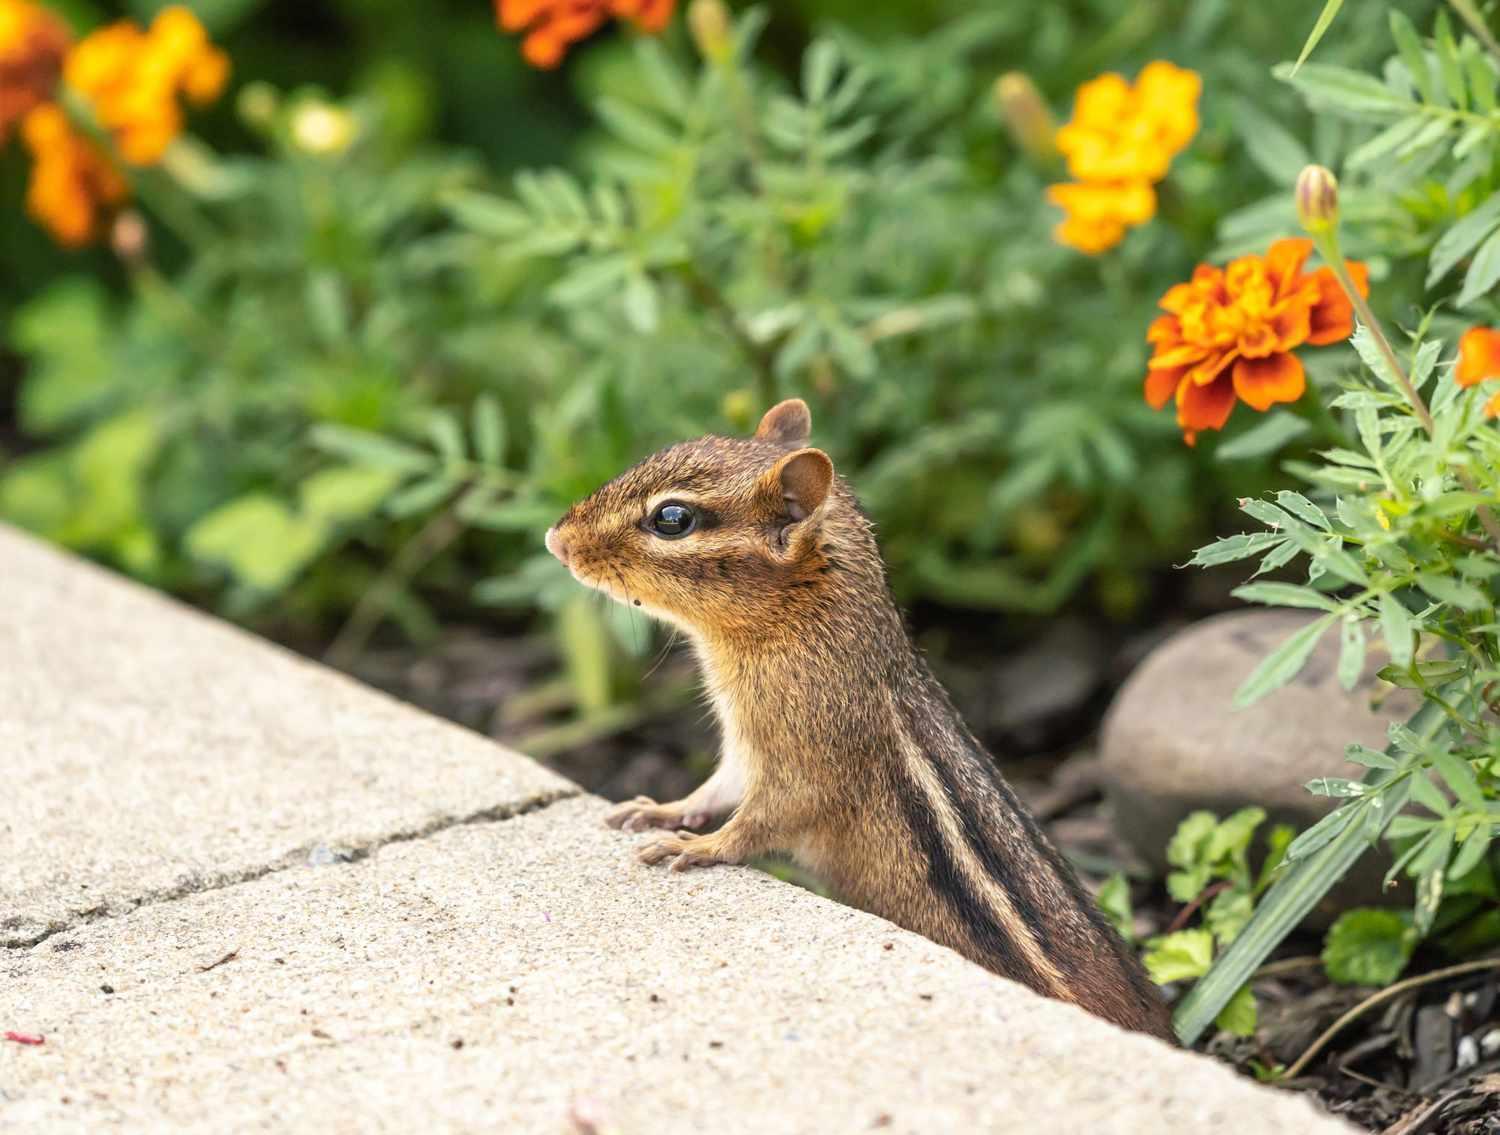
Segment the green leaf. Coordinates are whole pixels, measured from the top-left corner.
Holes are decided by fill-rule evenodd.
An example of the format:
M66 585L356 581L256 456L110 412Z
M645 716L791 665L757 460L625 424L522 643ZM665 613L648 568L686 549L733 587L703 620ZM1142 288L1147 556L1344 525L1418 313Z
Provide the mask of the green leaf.
M1355 118L1384 117L1410 112L1418 106L1413 101L1397 94L1378 80L1362 72L1327 64L1308 64L1296 71L1282 63L1273 69L1274 76L1295 86L1314 109L1323 109Z
M1234 535L1222 538L1197 550L1189 562L1190 566L1215 566L1251 557L1273 548L1281 546L1285 543L1285 536L1276 532L1259 532Z
M1152 980L1158 984L1165 984L1199 977L1207 971L1213 960L1213 936L1206 929L1190 929L1176 932L1154 940L1142 959Z
M1215 1020L1216 1026L1232 1035L1246 1038L1254 1036L1258 1019L1257 1003L1252 990L1248 984L1240 989L1221 1010Z
M430 454L380 435L333 424L320 424L310 431L309 438L312 444L323 451L355 461L404 473L423 471L433 467L434 461Z
M658 328L660 303L657 288L647 274L637 271L627 277L622 299L623 309L627 321L635 331L643 335L652 333Z
M467 458L462 426L454 414L446 410L434 410L428 417L427 426L429 435L439 455L445 464L452 465L461 463Z
M1328 930L1321 956L1329 979L1341 984L1384 987L1395 981L1410 961L1417 939L1406 919L1394 911L1370 908L1356 908L1341 915Z
M1343 0L1326 0L1312 30L1306 40L1290 73L1294 75L1301 68L1316 46L1326 33L1341 8Z
M1433 752L1433 766L1460 802L1482 814L1487 808L1486 795L1480 787L1469 762L1455 755L1451 750L1440 748Z
M1204 925L1213 935L1220 948L1227 947L1242 930L1253 914L1254 900L1249 890L1233 887L1216 894L1204 912Z
M1430 289L1455 266L1472 252L1500 223L1500 194L1493 194L1481 205L1458 220L1435 243L1429 256L1426 286Z
M1400 118L1374 135L1351 152L1345 162L1345 168L1351 170L1364 168L1413 141L1429 124L1426 119L1418 116Z
M1419 879L1416 888L1416 898L1413 911L1416 932L1423 936L1427 935L1431 930L1441 903L1446 881L1446 852L1436 865L1425 870Z
M1340 835L1354 818L1355 810L1350 806L1342 806L1326 815L1310 828L1298 835L1287 848L1285 857L1290 863L1311 855Z
M1489 295L1500 280L1500 229L1488 237L1475 255L1466 275L1464 285L1456 301L1458 306L1463 307Z
M1252 428L1229 441L1218 446L1214 455L1217 461L1235 461L1255 459L1277 451L1296 438L1308 432L1311 427L1305 419L1285 411L1276 411L1268 415Z
M438 476L417 481L389 498L385 503L385 513L399 519L430 511L449 497L457 487L457 483L447 477Z
M1398 10L1392 9L1389 13L1390 29L1402 60L1423 102L1430 104L1436 102L1436 88L1427 62L1425 50L1416 31L1409 18Z
M1309 587L1279 582L1263 582L1245 585L1234 589L1230 594L1244 601L1269 605L1332 611L1338 610L1338 605L1326 595Z
M1443 86L1451 103L1460 110L1468 110L1469 98L1463 65L1458 47L1454 39L1446 10L1440 10L1435 26L1434 45Z
M1277 492L1277 502L1289 512L1305 522L1326 531L1330 531L1330 524L1324 512L1304 496L1293 491L1284 490Z
M1096 897L1097 904L1120 935L1128 943L1134 942L1133 911L1128 880L1122 872L1114 872L1102 884Z
M1302 628L1289 637L1261 662L1236 692L1233 703L1237 708L1244 708L1292 680L1304 666L1318 642L1337 616L1331 613L1321 617Z
M1479 611L1488 607L1489 601L1484 592L1474 585L1459 579L1435 573L1422 572L1417 575L1417 583L1421 589L1438 601L1455 606L1467 611Z
M1340 653L1337 670L1338 679L1342 688L1353 692L1363 675L1366 655L1366 639L1363 622L1355 617L1346 617L1342 626Z
M1346 747L1345 754L1346 759L1369 768L1384 769L1397 769L1398 762L1385 753L1370 749L1358 743L1351 743Z
M471 433L476 457L483 466L498 467L503 463L506 438L505 423L500 405L493 395L484 392L476 398L471 411Z
M1186 868L1196 865L1203 857L1204 850L1217 825L1217 818L1213 813L1205 810L1199 810L1191 813L1180 821L1169 842L1165 854L1168 863L1174 866Z
M1365 786L1362 782L1344 778L1330 777L1320 777L1306 782L1304 786L1307 791L1314 795L1339 798L1349 798L1365 795Z
M298 489L300 509L303 516L323 526L364 519L374 513L384 499L400 481L400 475L389 470L370 466L353 465L328 468L315 473L302 482Z
M506 238L524 236L536 227L536 219L530 212L514 203L491 195L456 191L445 199L445 205L458 225L484 235Z
M1237 99L1234 103L1234 120L1238 125L1238 134L1255 164L1273 181L1288 186L1294 183L1303 168L1313 161L1303 144L1274 118L1263 112L1248 99Z
M229 502L204 516L187 530L184 546L193 558L225 566L243 585L273 593L286 585L321 550L323 533L317 524L296 516L279 500L262 493L252 493Z
M1409 665L1413 646L1413 619L1407 608L1390 592L1382 592L1378 601L1382 634L1393 665L1403 668Z
M1461 879L1480 864L1483 860L1491 842L1493 833L1489 822L1480 822L1463 842L1448 868L1448 878L1454 880Z

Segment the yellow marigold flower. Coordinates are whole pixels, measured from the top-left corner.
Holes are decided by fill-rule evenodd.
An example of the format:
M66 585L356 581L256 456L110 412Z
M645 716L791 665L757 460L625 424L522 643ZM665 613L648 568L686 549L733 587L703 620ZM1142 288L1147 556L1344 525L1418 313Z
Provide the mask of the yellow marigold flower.
M99 233L101 208L125 201L129 190L124 180L93 143L75 133L65 113L56 104L48 103L34 108L23 121L20 134L34 158L26 198L27 211L47 228L59 243L73 248L88 243Z
M5 145L13 128L34 108L52 99L71 38L65 25L49 10L27 0L0 0L0 148Z
M1165 177L1173 157L1187 145L1199 128L1197 104L1202 91L1199 75L1162 60L1147 64L1132 85L1119 74L1108 73L1083 84L1077 92L1072 120L1056 132L1056 144L1076 180L1074 186L1055 186L1049 196L1067 210L1069 216L1056 230L1057 239L1090 254L1100 252L1120 242L1127 227L1143 223L1155 214L1155 196L1150 187ZM1083 185L1093 190L1086 195L1077 191Z
M1141 181L1127 182L1083 182L1052 185L1047 192L1048 200L1062 208L1068 216L1054 229L1054 236L1061 243L1088 254L1098 254L1119 243L1128 227L1139 225L1151 219L1156 210L1156 197L1151 185Z
M209 42L205 31L191 11L178 5L161 9L146 32L125 20L90 33L69 55L64 74L65 81L89 102L101 126L110 132L122 158L134 165L155 165L182 128L183 118L177 96L202 104L218 97L228 79L229 58Z
M1103 181L1133 179L1159 181L1165 176L1173 157L1191 140L1199 127L1197 105L1202 83L1197 74L1159 60L1145 66L1133 86L1117 73L1105 74L1082 85L1077 92L1073 119L1058 131L1057 146L1068 160L1069 170L1078 179Z

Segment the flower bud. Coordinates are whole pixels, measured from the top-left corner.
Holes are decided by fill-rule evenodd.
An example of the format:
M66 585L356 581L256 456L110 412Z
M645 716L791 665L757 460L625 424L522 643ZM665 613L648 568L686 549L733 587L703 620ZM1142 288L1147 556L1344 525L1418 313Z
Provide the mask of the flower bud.
M1294 193L1297 215L1304 229L1314 235L1329 232L1336 228L1339 220L1338 205L1338 183L1333 173L1325 167L1318 165L1308 165L1302 170L1296 182Z
M733 26L729 11L722 0L694 0L687 9L686 19L691 37L701 56L711 63L722 63L728 60L733 50Z
M296 147L306 153L325 157L338 155L347 149L354 139L357 129L354 116L340 107L320 101L302 104L293 114L290 123L291 135Z
M149 233L145 220L138 211L131 209L119 214L112 223L109 234L110 247L121 262L134 267L144 262L149 242Z
M271 84L261 81L255 81L245 85L240 91L236 101L236 108L241 119L247 125L258 130L265 130L271 125L279 111L280 97L278 91Z
M1056 126L1050 109L1033 81L1022 72L1008 72L1000 77L995 84L994 97L1004 122L1018 147L1035 158L1051 161L1057 154L1055 142Z

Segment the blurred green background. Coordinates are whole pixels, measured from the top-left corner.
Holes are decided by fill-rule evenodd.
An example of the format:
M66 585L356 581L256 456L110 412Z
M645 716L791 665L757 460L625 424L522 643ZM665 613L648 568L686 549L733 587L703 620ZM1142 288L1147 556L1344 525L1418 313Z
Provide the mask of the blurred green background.
M607 727L640 720L654 638L638 619L589 603L540 548L540 532L569 503L659 445L704 432L745 432L775 397L808 397L816 433L877 519L897 592L934 645L995 655L1071 610L1098 626L1140 627L1187 608L1176 564L1230 520L1233 498L1279 481L1267 443L1235 443L1264 422L1242 406L1226 435L1187 449L1171 416L1144 405L1145 331L1160 295L1201 261L1264 247L1296 229L1287 188L1304 161L1336 152L1346 139L1337 120L1317 122L1268 70L1299 50L1314 14L1301 0L1048 4L802 0L739 8L741 45L729 61L700 60L679 12L659 42L610 24L550 73L528 67L484 0L206 0L192 6L235 65L229 92L191 122L169 162L134 179L150 237L145 254L61 250L22 211L29 158L16 143L0 153L0 516L348 667L380 645L422 653L463 627L545 641L540 720ZM1109 69L1132 75L1154 58L1202 73L1201 129L1161 186L1158 217L1099 258L1056 245L1044 188L1065 173L1013 143L992 94L1002 72L1025 71L1063 122L1079 83ZM1352 7L1320 58L1369 67L1390 52L1385 13ZM112 17L150 18L155 2L54 5L80 33ZM351 142L320 150L299 133L309 113L348 116ZM1308 358L1315 376L1348 364L1340 348ZM1405 214L1391 213L1381 242L1400 248ZM1376 279L1398 269L1371 256Z

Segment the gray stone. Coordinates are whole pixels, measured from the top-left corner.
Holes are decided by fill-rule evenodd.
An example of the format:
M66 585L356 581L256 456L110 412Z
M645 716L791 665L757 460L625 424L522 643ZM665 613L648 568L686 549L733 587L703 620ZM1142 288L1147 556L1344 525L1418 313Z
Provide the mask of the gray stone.
M432 719L312 663L0 526L0 782L0 945L25 944L85 919L258 874L317 853L338 858L466 818L504 815L577 791L570 783L468 731Z
M1416 707L1413 698L1373 677L1386 660L1372 645L1364 675L1353 692L1344 691L1336 676L1339 647L1338 629L1329 630L1296 680L1247 709L1234 709L1233 694L1260 661L1308 620L1305 613L1255 610L1235 612L1207 619L1171 637L1144 660L1121 690L1104 724L1101 752L1106 793L1119 831L1150 864L1164 869L1166 845L1180 820L1193 810L1206 809L1222 815L1251 804L1265 807L1272 821L1308 827L1337 802L1306 792L1304 783L1319 776L1360 777L1366 770L1345 760L1344 749L1351 742L1384 749L1389 721L1406 719ZM1380 900L1379 878L1386 865L1367 855L1351 882L1328 898L1317 914L1324 920L1339 904Z
M46 1036L42 1047L0 1044L0 1130L604 1132L700 1135L706 1131L798 1133L857 1131L1028 1133L1060 1126L1093 1135L1201 1131L1327 1135L1351 1130L1299 1097L1260 1086L1209 1060L1116 1028L989 974L935 944L747 869L717 868L683 875L640 867L632 857L639 839L602 828L603 803L586 797L503 822L468 825L381 848L355 864L290 868L255 881L156 905L68 932L64 952L53 941L0 956L0 1024Z

